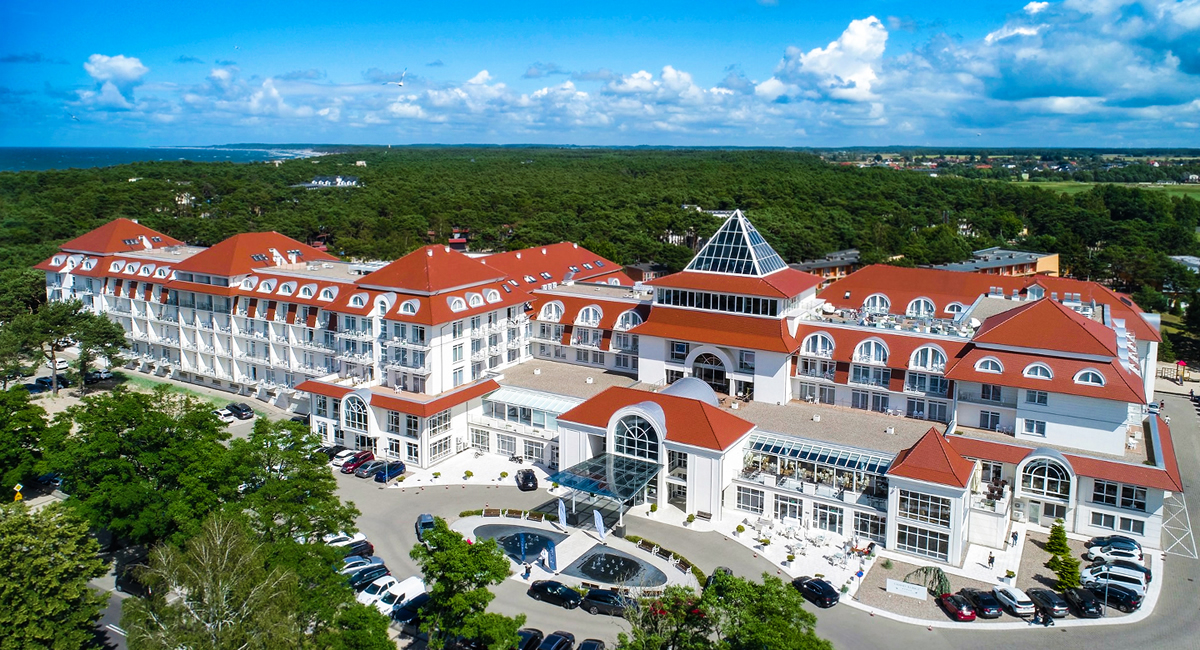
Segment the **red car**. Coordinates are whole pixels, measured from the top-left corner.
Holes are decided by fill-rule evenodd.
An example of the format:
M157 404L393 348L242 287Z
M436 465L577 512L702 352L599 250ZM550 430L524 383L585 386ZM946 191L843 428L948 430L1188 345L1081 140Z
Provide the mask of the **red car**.
M975 621L976 616L974 609L970 602L962 596L957 594L946 593L939 596L939 601L946 612L958 621L963 622Z
M374 459L373 452L364 450L358 452L346 460L341 467L341 472L345 474L352 474L363 464Z

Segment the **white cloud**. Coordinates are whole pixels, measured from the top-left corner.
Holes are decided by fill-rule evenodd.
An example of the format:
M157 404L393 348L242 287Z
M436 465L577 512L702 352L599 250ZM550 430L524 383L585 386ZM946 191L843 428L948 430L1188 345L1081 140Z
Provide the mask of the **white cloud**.
M1043 11L1049 7L1050 3L1044 1L1040 2L1036 1L1031 1L1024 6L1024 11L1031 15L1037 14Z
M854 101L868 101L874 98L871 89L878 76L888 36L887 30L875 16L852 21L840 37L823 48L816 48L806 52L794 47L788 48L784 59L776 69L776 77L811 88L818 94L841 100Z
M1015 36L1036 36L1041 28L1040 26L1006 26L990 33L985 37L984 42L989 44Z
M610 82L606 87L610 92L619 93L646 93L653 92L658 88L653 79L653 75L645 70L642 70L631 75L623 76Z
M122 55L110 56L99 54L92 54L84 65L85 70L97 81L112 81L119 85L136 83L143 76L149 72L149 68L143 65L139 59Z
M493 78L490 75L487 70L482 70L465 83L475 85L485 84Z
M774 77L771 78L755 86L754 90L756 95L768 101L772 101L793 91L794 87L790 87Z

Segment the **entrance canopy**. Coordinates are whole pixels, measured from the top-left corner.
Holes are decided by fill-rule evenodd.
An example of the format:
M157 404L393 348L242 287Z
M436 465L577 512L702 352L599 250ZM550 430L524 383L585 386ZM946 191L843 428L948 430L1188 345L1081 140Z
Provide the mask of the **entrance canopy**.
M606 453L560 471L548 477L549 481L573 489L617 500L624 502L639 494L661 469L659 464L634 458Z

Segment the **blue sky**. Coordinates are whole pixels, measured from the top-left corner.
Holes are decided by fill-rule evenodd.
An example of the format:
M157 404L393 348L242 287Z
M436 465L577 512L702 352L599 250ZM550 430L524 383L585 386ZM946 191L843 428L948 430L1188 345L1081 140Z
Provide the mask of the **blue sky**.
M756 0L574 3L550 2L216 2L199 3L127 2L112 6L89 2L4 3L0 8L0 146L104 146L199 145L238 142L403 143L508 143L830 146L909 144L944 146L1200 146L1200 0L928 1L924 2ZM403 87L384 85L406 69Z

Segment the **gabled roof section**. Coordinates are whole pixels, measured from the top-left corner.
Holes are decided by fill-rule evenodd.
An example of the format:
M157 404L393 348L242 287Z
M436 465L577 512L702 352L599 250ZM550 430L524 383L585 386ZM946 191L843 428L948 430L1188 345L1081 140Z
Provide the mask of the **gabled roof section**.
M964 488L968 485L974 470L974 463L962 457L935 428L931 428L915 445L902 451L895 459L886 474L938 484Z
M356 284L426 294L431 294L501 280L505 277L505 273L482 260L469 257L446 246L430 245L414 251L359 279Z
M740 210L735 210L684 270L762 277L788 267L782 260Z
M700 400L661 393L655 393L622 387L610 387L601 393L559 416L558 419L605 429L614 413L623 408L646 402L657 404L661 408L666 419L666 440L713 450L726 450L754 428L753 424Z
M990 344L1021 348L1062 351L1072 353L1109 357L1116 355L1116 333L1103 325L1080 315L1073 310L1055 301L1043 298L986 319L973 338L976 344Z
M579 282L606 282L614 278L622 285L629 286L633 282L624 272L621 266L575 243L563 242L554 244L489 255L483 258L487 264L501 270L524 287L537 288L553 282L563 282L570 274L570 279ZM526 276L534 278L533 282L525 281Z
M232 236L174 265L175 272L197 273L228 277L246 274L255 269L275 267L293 263L301 263L319 261L336 261L337 258L279 233L273 232L244 233Z
M657 306L652 309L648 320L630 331L634 334L690 342L729 346L766 351L789 353L796 349L796 340L789 332L786 319L780 319L707 312L701 314L691 310Z
M714 292L787 299L795 297L820 284L821 278L809 273L787 267L764 277L732 275L720 275L691 271L684 271L657 278L646 283L653 286Z
M74 252L84 252L103 255L160 248L184 244L179 241L126 218L118 218L61 245L60 250Z

